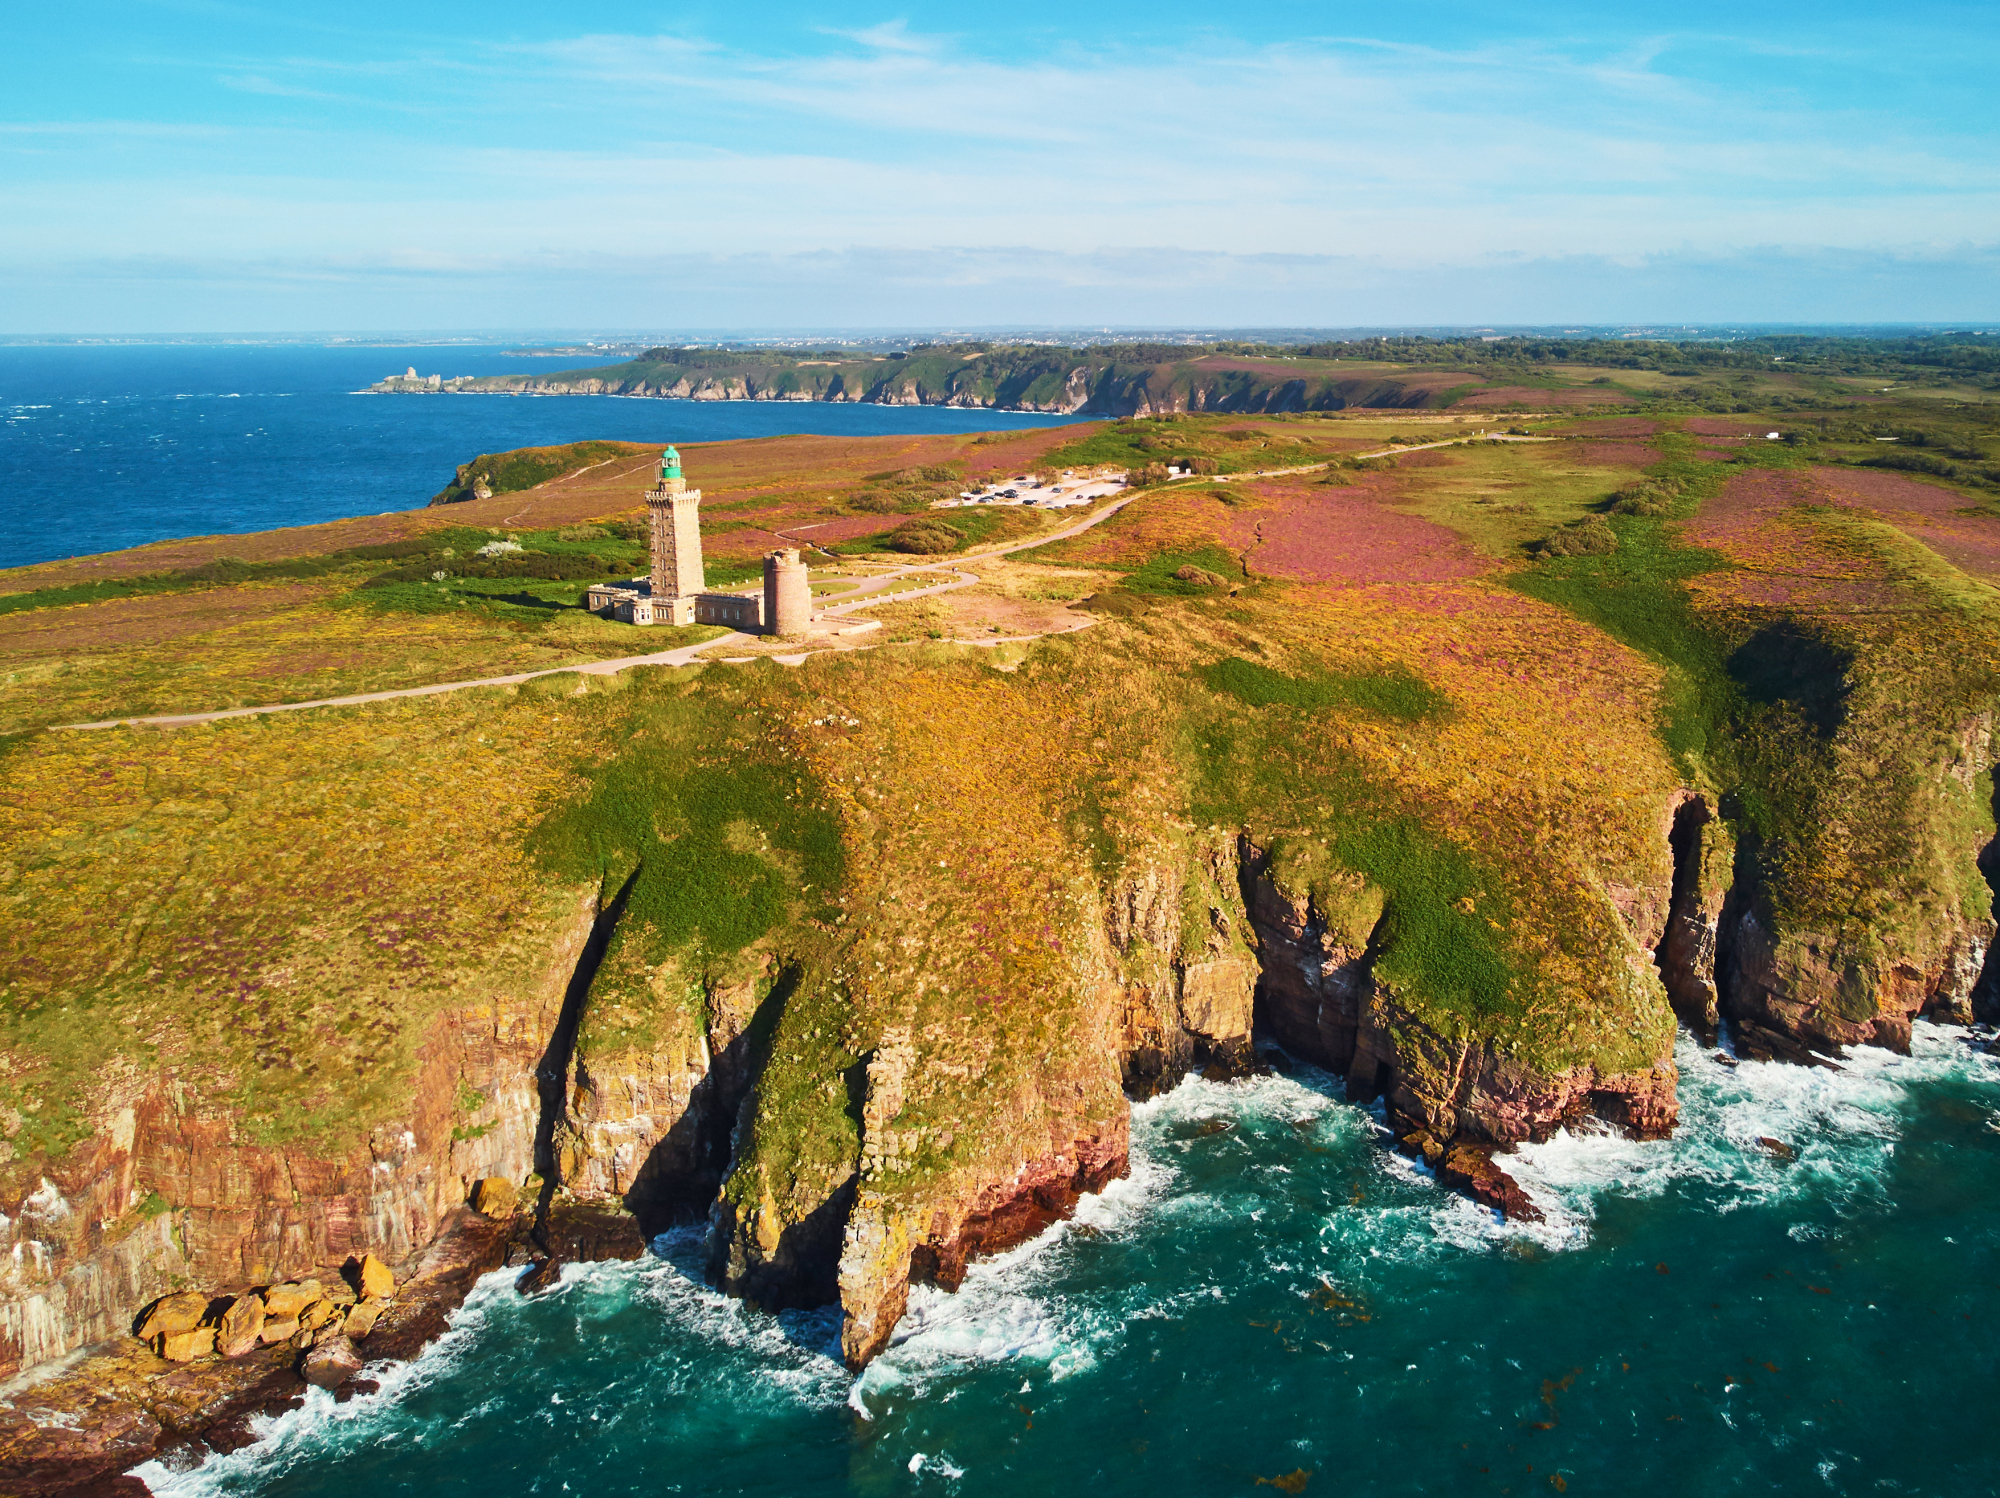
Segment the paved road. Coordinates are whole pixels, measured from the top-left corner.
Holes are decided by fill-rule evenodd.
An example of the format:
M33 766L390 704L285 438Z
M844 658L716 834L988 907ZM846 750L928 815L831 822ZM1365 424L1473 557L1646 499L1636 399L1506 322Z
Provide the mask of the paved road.
M292 703L272 704L188 714L130 717L56 726L77 730L132 726L171 727L272 713L354 705L439 694L472 687L516 685L539 677L571 672L607 676L638 665L680 666L692 663L698 655L761 638L740 633L731 634L671 650L563 667ZM960 565L991 559L1072 537L1109 518L1130 501L1128 495L1090 516L1083 522L1052 535L1036 537L954 559L952 581L899 594L898 598L915 598L960 588L980 581L976 575L959 570ZM934 563L918 563L881 574L858 591L872 596L841 595L843 601L820 612L839 615L863 605L887 601L878 595L913 573L947 570Z

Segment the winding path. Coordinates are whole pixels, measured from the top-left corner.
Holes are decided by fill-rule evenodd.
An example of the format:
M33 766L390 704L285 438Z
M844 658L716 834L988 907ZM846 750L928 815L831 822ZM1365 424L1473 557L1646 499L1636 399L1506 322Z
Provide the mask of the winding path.
M53 726L66 729L83 730L133 726L173 727L273 713L355 705L440 694L474 687L515 685L541 677L572 672L588 675L611 675L634 666L680 666L692 663L703 653L741 642L748 643L763 638L732 631L716 638L662 652L410 688L378 691L299 702L271 704L187 714L127 717ZM893 569L840 596L842 601L820 610L821 614L840 614L888 600L881 596L898 581L917 573L951 570L953 580L894 594L898 600L919 598L972 585L980 580L976 574L961 570L963 566L1071 538L1110 518L1132 500L1127 494L1079 523L1053 534L1037 536L954 559L951 564L921 563ZM816 651L778 657L791 664Z
M634 666L681 666L693 663L706 652L762 637L733 632L713 639L666 651L488 677L290 703L280 703L187 714L127 717L54 726L65 729L84 730L131 726L173 727L264 714L353 705L433 695L474 687L515 685L541 677L572 672L587 675L612 675ZM950 563L917 563L883 572L818 611L822 615L841 615L882 602L895 583L914 574L944 571L954 574L950 581L894 593L897 601L927 597L976 584L981 578L962 567L1073 538L1108 519L1136 497L1128 493L1074 525L1050 535L1040 535L956 558ZM1515 437L1484 433L1473 436L1461 434L1435 442L1387 448L1358 456L1373 457L1480 440L1527 442L1561 440L1547 437ZM1323 462L1250 474L1191 476L1173 484L1224 482L1308 472L1326 466ZM795 665L817 650L772 657ZM1012 641L1041 636L1012 636Z

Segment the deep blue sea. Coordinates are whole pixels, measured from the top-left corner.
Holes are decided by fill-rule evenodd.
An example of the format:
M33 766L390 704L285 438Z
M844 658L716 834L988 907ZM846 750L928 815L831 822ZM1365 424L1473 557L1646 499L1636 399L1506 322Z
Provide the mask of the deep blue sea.
M512 356L502 347L375 347L278 345L0 346L0 567L106 551L168 538L243 532L419 507L452 479L454 467L479 453L594 438L648 442L717 440L800 432L851 434L975 431L1061 423L1065 418L951 409L746 402L695 402L607 397L370 396L351 393L414 365L423 375L537 373L594 361Z
M1993 1304L2000 1231L2000 1061L1959 1032L1919 1025L1913 1058L1862 1051L1839 1073L1752 1062L1729 1068L1682 1042L1682 1127L1665 1143L1567 1135L1522 1151L1514 1169L1551 1216L1545 1226L1504 1226L1388 1150L1379 1120L1313 1071L1224 1085L1195 1080L1135 1110L1133 1172L1036 1242L973 1269L960 1293L918 1292L890 1350L857 1380L839 1365L829 1315L760 1315L704 1286L693 1236L663 1239L654 1262L566 1269L559 1291L524 1301L500 1273L482 1283L441 1345L344 1406L317 1392L256 1445L181 1475L141 1469L158 1491L188 1498L688 1494L831 1495L1360 1495L1990 1495L2000 1486L2000 1357Z

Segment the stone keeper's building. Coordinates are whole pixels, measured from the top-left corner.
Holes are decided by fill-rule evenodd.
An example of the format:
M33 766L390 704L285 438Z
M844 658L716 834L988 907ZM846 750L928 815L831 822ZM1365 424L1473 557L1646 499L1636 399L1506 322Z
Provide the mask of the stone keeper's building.
M737 593L706 591L698 513L701 491L687 487L677 450L670 446L664 451L657 485L647 493L651 571L649 577L594 585L586 592L589 611L630 624L711 624L787 637L803 636L811 630L812 614L807 568L796 547L766 554L762 590Z

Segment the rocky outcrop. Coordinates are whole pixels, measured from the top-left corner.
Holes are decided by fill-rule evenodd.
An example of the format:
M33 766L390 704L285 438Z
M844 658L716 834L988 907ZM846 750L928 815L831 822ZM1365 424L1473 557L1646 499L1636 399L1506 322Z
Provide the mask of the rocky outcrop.
M1671 910L1656 955L1662 979L1678 1018L1706 1042L1715 1039L1721 1011L1718 966L1721 933L1729 894L1734 884L1735 839L1727 824L1718 819L1705 798L1688 792L1674 806L1669 837L1674 856L1675 876Z
M1929 940L1895 951L1857 952L1852 944L1817 933L1776 933L1754 908L1743 911L1731 930L1731 971L1727 1012L1741 1052L1752 1057L1808 1061L1813 1055L1838 1058L1847 1047L1872 1043L1907 1055L1913 1020L1920 1016L1961 1024L1973 1018L1973 997L1994 934L1991 917L1960 914L1921 933Z
M1072 1212L1081 1194L1097 1191L1129 1170L1129 1114L1121 1107L1108 1118L1092 1120L1082 1108L1062 1108L1059 1100L1042 1097L1033 1134L1048 1140L1048 1146L1025 1157L1006 1176L924 1194L874 1189L863 1176L841 1241L837 1282L843 1313L842 1352L849 1366L858 1370L885 1348L907 1305L911 1283L928 1281L956 1290L972 1258L1013 1248ZM1081 1104L1084 1088L1079 1085L1071 1102ZM894 1101L887 1083L882 1108Z
M1669 1054L1640 1071L1609 1073L1588 1065L1553 1072L1527 1063L1485 1038L1440 1034L1374 974L1386 903L1382 892L1358 878L1333 882L1311 894L1289 888L1275 875L1268 852L1246 837L1240 848L1245 902L1263 960L1256 1005L1261 1026L1288 1051L1344 1078L1350 1100L1383 1099L1392 1128L1410 1151L1430 1162L1443 1182L1514 1217L1539 1218L1525 1194L1491 1159L1491 1150L1548 1137L1563 1125L1585 1119L1605 1120L1638 1139L1664 1137L1675 1126L1677 1072ZM1615 901L1641 941L1657 938L1667 902L1646 891L1626 891Z
M1267 852L1245 838L1242 865L1247 905L1263 959L1257 1013L1273 1038L1294 1054L1345 1078L1350 1099L1384 1099L1397 1134L1418 1133L1441 1144L1457 1141L1501 1147L1548 1137L1567 1122L1588 1116L1607 1120L1635 1137L1661 1138L1674 1127L1676 1070L1669 1056L1641 1071L1609 1074L1587 1065L1552 1073L1527 1064L1485 1039L1440 1035L1374 974L1374 958L1385 906L1383 894L1359 879L1312 897L1286 888L1274 877Z
M1780 1059L1808 1063L1839 1058L1848 1046L1876 1045L1907 1054L1913 1021L1920 1017L1958 1025L1972 1022L1982 1006L1996 928L1993 900L1996 840L1992 831L1994 724L1990 713L1962 725L1947 740L1948 758L1928 769L1932 783L1912 799L1906 848L1913 867L1923 866L1922 896L1822 929L1782 922L1755 886L1731 891L1718 932L1720 1006L1742 1053L1755 1059Z
M1143 1100L1169 1087L1191 1072L1205 1070L1241 1071L1252 1062L1257 960L1248 943L1249 925L1236 880L1234 849L1227 838L1215 838L1183 859L1160 859L1121 877L1106 895L1102 945L1092 955L1107 1000L1119 1006L1119 1056L1126 1095Z
M325 1317L308 1353L293 1338L265 1339L233 1356L205 1355L183 1365L165 1360L136 1337L116 1337L89 1357L13 1394L0 1409L0 1490L25 1498L46 1498L83 1493L142 1492L142 1484L116 1475L156 1456L181 1469L214 1452L234 1451L258 1439L257 1421L299 1407L308 1381L336 1389L337 1399L366 1386L355 1378L363 1359L409 1358L438 1336L479 1275L502 1265L517 1223L494 1223L463 1209L448 1216L430 1246L408 1263L393 1302L360 1302L339 1321ZM296 1295L279 1298L279 1309L295 1310ZM296 1313L281 1318L297 1326Z
M341 1154L258 1142L228 1106L163 1077L114 1079L104 1092L91 1136L0 1220L0 1376L129 1330L140 1306L190 1282L234 1289L319 1273L330 1278L347 1259L368 1252L399 1261L423 1250L479 1177L529 1175L539 1106L532 1078L592 921L595 904L585 904L556 926L541 975L502 997L450 1007L435 1018L418 1050L407 1113Z

